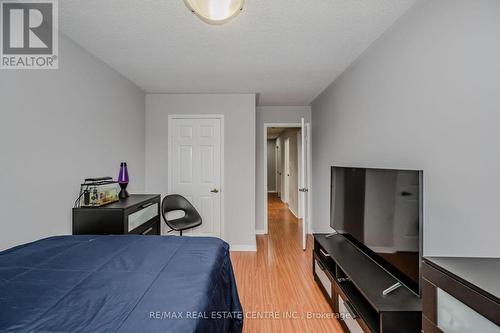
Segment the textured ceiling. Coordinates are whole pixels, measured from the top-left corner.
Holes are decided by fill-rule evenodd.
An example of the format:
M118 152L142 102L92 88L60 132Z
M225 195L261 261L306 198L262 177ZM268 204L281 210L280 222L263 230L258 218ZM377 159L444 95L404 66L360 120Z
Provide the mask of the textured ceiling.
M362 52L417 0L247 0L244 11L232 21L223 26L212 26L203 22L189 11L182 0L60 0L60 29L69 37L149 93L258 93L258 105L309 105L315 97L353 62Z

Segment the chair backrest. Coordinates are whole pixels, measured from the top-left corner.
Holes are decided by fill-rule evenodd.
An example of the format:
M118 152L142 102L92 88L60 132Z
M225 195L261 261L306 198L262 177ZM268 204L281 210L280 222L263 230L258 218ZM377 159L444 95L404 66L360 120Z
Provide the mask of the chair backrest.
M169 195L163 198L162 203L161 212L164 220L169 227L174 228L170 225L166 215L168 212L175 211L183 211L185 214L185 216L175 220L181 220L187 218L201 218L201 217L193 205L184 197L180 195L174 194L173 195Z

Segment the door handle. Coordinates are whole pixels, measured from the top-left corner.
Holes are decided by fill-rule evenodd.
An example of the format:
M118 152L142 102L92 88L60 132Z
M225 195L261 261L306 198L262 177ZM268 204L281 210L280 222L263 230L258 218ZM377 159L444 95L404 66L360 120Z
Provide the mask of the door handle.
M140 234L145 235L146 235L153 231L153 227L151 227L149 228Z
M154 202L151 202L141 205L142 210L143 209L148 207L152 205L153 205Z
M218 189L214 189L209 192L214 193L216 194L220 192L219 191Z

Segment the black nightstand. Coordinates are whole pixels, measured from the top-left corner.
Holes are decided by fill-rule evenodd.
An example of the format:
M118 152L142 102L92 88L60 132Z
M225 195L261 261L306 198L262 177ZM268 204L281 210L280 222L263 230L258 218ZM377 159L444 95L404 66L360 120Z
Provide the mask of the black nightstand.
M91 207L73 208L72 229L73 235L96 235L127 234L160 235L160 195L136 194L118 202L99 207Z

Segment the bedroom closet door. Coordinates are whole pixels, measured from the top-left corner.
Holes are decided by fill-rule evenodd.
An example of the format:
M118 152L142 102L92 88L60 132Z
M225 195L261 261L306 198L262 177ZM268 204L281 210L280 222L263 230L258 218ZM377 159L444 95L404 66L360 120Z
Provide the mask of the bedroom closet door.
M289 203L290 193L289 195L290 187L290 140L291 139L287 138L284 141L284 160L283 162L284 166L283 177L284 187L283 192L282 201L287 204Z
M223 133L223 118L179 118L171 117L169 125L170 134L169 175L169 193L183 195L194 205L202 217L203 222L201 226L185 231L182 234L193 236L207 236L222 237L221 211L223 202L222 189Z

